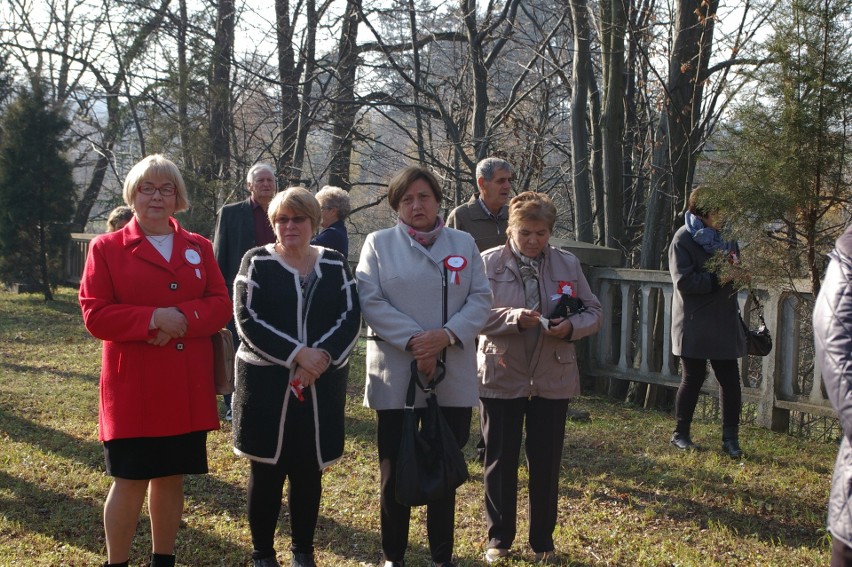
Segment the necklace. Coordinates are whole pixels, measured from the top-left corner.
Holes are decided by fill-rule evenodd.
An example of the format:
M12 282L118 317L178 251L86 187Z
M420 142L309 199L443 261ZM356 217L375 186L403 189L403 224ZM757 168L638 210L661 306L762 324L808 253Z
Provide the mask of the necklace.
M172 233L165 235L161 236L147 235L147 238L152 242L159 247L165 246L168 241L172 236L173 234Z
M303 259L295 260L287 257L284 247L279 242L276 246L276 250L279 254L291 267L296 268L301 276L306 275L310 270L314 256L314 250L311 246Z

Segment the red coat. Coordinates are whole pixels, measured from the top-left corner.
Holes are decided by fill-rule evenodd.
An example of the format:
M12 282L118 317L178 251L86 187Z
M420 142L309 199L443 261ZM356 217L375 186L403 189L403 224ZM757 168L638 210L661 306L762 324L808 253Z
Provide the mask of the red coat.
M228 293L208 240L181 228L177 221L170 219L175 232L171 261L167 262L147 239L134 218L124 229L97 237L91 243L81 282L79 296L86 328L94 336L104 341L100 382L99 439L167 436L217 429L219 424L212 373L212 352L211 335L226 324L232 314ZM153 312L157 307L176 307L187 317L187 334L160 347L146 343L157 331L148 329Z

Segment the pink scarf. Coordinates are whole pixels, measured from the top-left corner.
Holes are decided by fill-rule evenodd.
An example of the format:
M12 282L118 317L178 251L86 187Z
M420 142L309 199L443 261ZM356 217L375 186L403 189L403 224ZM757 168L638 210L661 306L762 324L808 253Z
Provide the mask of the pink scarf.
M429 231L419 231L408 225L400 219L398 219L398 224L401 225L409 236L426 248L429 248L437 239L444 225L444 223L441 217L437 216L435 227Z

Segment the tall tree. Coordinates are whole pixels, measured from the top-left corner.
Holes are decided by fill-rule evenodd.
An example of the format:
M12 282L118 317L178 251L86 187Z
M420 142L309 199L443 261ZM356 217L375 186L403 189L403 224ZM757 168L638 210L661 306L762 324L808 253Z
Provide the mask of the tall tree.
M74 189L70 164L65 160L63 135L70 124L57 109L49 108L38 80L33 80L34 91L23 91L4 113L2 121L2 139L0 143L0 275L5 281L39 285L47 302L53 299L52 289L59 281L62 268L62 255L70 236L69 222L74 210Z
M814 296L818 293L824 265L823 257L852 216L852 179L850 153L852 139L852 46L847 25L852 3L848 0L786 0L774 16L775 32L767 42L768 63L754 72L755 90L749 99L736 107L731 122L718 138L718 151L712 153L710 182L712 201L727 212L728 225L747 244L742 257L759 272L785 278L808 278Z
M624 100L625 98L623 76L625 69L625 37L627 17L626 0L602 0L600 4L601 22L602 98L603 102L600 128L602 141L603 179L605 194L604 206L606 233L605 242L608 247L621 248L624 235L623 186L623 140L625 124Z
M667 82L665 88L664 111L660 117L654 139L653 160L649 192L646 202L646 211L640 261L640 268L656 269L660 266L662 255L671 227L672 210L682 204L689 189L703 133L700 128L703 95L711 52L718 0L678 0L676 6L675 25L673 31L673 44L669 61Z
M233 53L235 18L235 0L219 0L217 8L216 29L211 65L210 100L210 117L209 126L211 145L211 159L207 174L209 179L229 179L231 157L230 148L230 99L231 95L230 82L231 64Z

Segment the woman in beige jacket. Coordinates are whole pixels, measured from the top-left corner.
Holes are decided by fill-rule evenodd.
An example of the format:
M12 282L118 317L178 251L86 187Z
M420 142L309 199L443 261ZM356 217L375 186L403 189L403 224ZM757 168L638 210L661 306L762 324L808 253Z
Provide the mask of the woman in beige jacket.
M478 356L479 389L482 429L485 441L485 496L488 536L486 560L493 564L507 557L516 534L518 462L524 423L526 428L525 449L529 472L530 544L539 563L555 563L553 536L556 521L559 469L569 400L580 393L574 341L593 334L599 330L602 314L601 305L590 289L577 257L548 245L557 214L552 201L542 193L524 192L511 200L509 208L509 240L506 245L483 252L483 258L493 295L491 315L481 334Z

